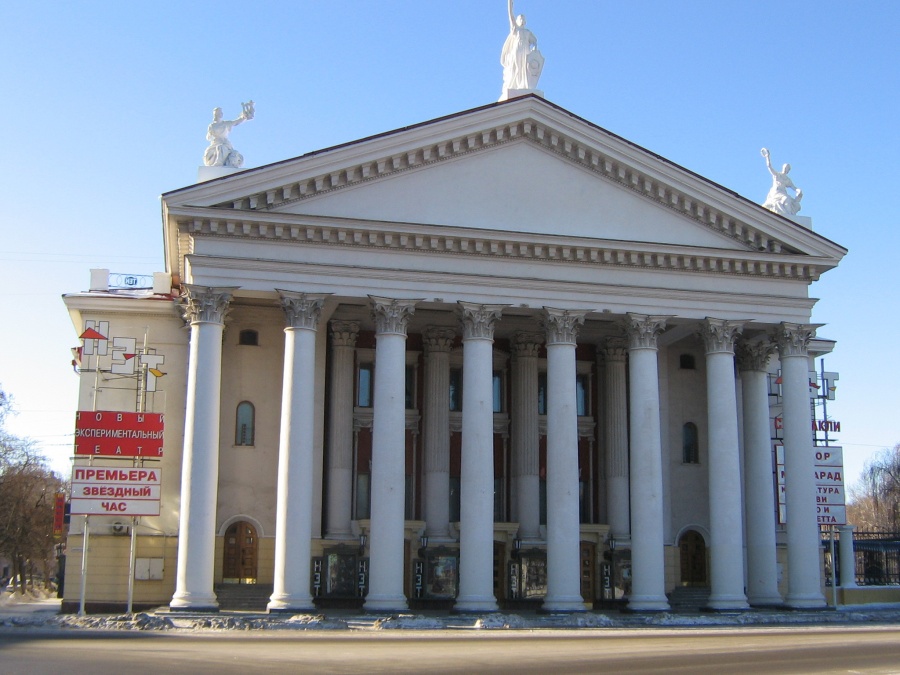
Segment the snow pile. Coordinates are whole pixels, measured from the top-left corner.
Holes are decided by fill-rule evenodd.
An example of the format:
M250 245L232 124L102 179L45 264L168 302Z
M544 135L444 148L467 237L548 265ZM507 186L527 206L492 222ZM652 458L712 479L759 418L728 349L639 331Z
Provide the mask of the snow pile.
M513 614L508 615L497 613L485 616L480 618L475 622L474 627L478 629L521 629L530 627L529 622L521 616Z
M376 620L372 628L379 630L388 629L405 629L420 630L443 629L445 624L439 619L426 617L421 615L401 614L396 614L386 618Z
M188 622L188 627L192 629L235 630L255 630L267 628L270 622L266 619L259 619L236 616L212 616L202 618L194 619Z
M560 627L571 628L596 628L611 627L620 625L620 623L603 614L581 613L573 613L556 622Z
M126 614L111 616L84 616L68 615L48 620L43 618L44 623L54 624L62 627L92 629L125 630L152 631L174 629L174 625L168 618L144 613L138 613L131 615Z
M304 630L315 629L345 629L348 627L347 622L339 619L329 619L321 615L295 615L284 621L273 623L272 628L278 628L282 627L287 628Z

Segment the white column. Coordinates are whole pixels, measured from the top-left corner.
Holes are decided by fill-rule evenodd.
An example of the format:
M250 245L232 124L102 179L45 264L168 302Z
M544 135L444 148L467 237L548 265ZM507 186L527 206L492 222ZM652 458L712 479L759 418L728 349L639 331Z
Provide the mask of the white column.
M352 513L353 447L354 367L354 351L360 324L352 321L331 321L332 352L330 394L330 414L328 455L329 459L328 470L326 537L332 539L352 539L351 522Z
M578 423L576 397L576 366L575 349L578 330L587 312L563 310L545 307L543 320L546 331L548 376L547 393L548 408L547 415L547 594L541 608L546 611L584 611L585 607L580 591L580 547L578 456Z
M455 329L431 327L424 334L425 359L424 380L425 393L424 402L424 481L425 485L424 508L427 535L435 541L450 540L449 522L450 512L450 479L449 364L449 354L455 335Z
M663 492L657 338L664 329L668 317L628 314L625 326L629 341L630 407L630 490L632 525L632 588L628 608L634 611L663 611L669 608L665 592L665 576L663 510Z
M270 612L291 612L314 609L310 586L311 543L312 531L315 400L316 333L320 315L326 296L298 293L278 290L286 320L276 510L274 577L273 592L267 607Z
M496 611L498 607L493 590L493 506L494 482L492 354L494 323L501 313L503 306L458 302L463 335L463 399L462 422L460 544L460 587L455 609L462 612Z
M768 340L755 342L739 341L736 352L742 385L744 454L744 485L747 559L747 594L751 606L779 606L783 601L778 589L775 522L774 508L775 502L768 396L767 369L768 360L775 348Z
M784 435L786 520L788 557L788 591L784 604L794 608L822 608L827 604L821 591L820 542L816 506L815 466L811 427L812 423L809 389L808 343L814 332L814 327L800 324L782 323L777 331L777 342L781 361Z
M605 360L605 390L603 415L606 455L607 507L609 531L616 541L626 544L630 541L628 426L626 371L627 341L622 338L608 338L602 345L602 353Z
M527 541L540 541L540 497L539 458L538 392L538 355L544 338L542 334L519 332L512 339L512 402L511 415L512 437L512 452L516 490L517 518L519 523L518 538Z
M222 342L225 315L235 288L214 288L185 284L183 312L191 327L183 450L176 587L170 606L174 610L215 611L218 606L213 587L219 453L220 401Z
M711 593L706 607L716 610L746 609L748 605L744 590L744 568L742 518L741 474L736 393L734 343L743 328L743 322L708 318L702 323L701 332L706 349L708 435L708 465L710 534Z
M845 525L837 526L840 534L840 550L839 554L840 570L840 586L846 588L852 588L857 586L856 581L856 566L854 549L853 544L853 533L855 526L847 524Z
M376 332L371 502L369 591L365 604L365 610L402 610L408 608L403 585L404 559L405 495L405 354L408 321L418 300L401 300L369 296L373 304Z

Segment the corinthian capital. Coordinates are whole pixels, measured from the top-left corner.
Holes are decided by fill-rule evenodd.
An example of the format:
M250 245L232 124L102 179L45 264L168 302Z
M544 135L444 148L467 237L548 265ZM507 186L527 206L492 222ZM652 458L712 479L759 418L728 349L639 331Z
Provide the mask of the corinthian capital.
M286 324L288 328L298 328L312 330L316 330L324 301L331 294L310 294L293 292L276 289L281 297L281 302L286 318Z
M819 325L811 325L782 322L776 330L776 343L781 357L804 356L808 356L808 345L811 338L815 336L815 332Z
M191 324L198 323L215 323L222 324L228 311L233 292L239 287L209 287L190 284L183 284L182 301L181 309L183 313L185 321Z
M542 322L545 329L547 342L548 345L561 344L568 344L575 345L579 328L584 322L588 310L567 310L544 307L543 311Z
M603 340L599 346L602 354L607 363L622 362L626 361L628 342L624 337L611 337Z
M409 318L415 313L415 305L421 300L395 299L373 296L369 296L373 306L373 314L376 325L376 334L395 334L406 336Z
M330 324L331 329L332 345L336 347L354 347L357 340L359 329L359 323L354 321L331 321Z
M766 339L755 342L751 342L741 339L736 344L735 351L738 367L742 371L766 371L768 367L768 362L770 357L776 349L774 344L770 341Z
M662 316L643 315L628 313L625 320L624 328L629 344L629 349L657 349L657 340L659 335L665 329L667 320L672 317Z
M424 333L423 338L426 353L445 352L449 352L456 335L456 331L451 328L430 326Z
M494 323L500 316L505 305L487 305L458 301L459 313L463 334L463 339L493 339Z
M733 354L735 341L742 331L745 322L711 318L707 317L701 325L700 334L704 341L707 354L718 353L728 353Z
M512 352L515 357L532 357L536 358L539 354L541 345L544 341L544 334L533 332L517 332L512 339Z

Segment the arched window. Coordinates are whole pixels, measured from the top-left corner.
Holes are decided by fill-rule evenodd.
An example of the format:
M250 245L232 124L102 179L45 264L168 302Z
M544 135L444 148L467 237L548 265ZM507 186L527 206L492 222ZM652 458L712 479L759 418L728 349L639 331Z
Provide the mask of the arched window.
M699 436L697 427L693 422L688 422L683 425L683 463L690 464L699 464Z
M248 329L246 330L241 330L239 334L239 345L243 345L258 346L258 332L255 330Z
M255 409L252 403L244 401L238 404L236 412L236 423L235 446L253 446L255 433Z
M696 366L694 356L690 354L680 354L679 364L680 369L694 370Z

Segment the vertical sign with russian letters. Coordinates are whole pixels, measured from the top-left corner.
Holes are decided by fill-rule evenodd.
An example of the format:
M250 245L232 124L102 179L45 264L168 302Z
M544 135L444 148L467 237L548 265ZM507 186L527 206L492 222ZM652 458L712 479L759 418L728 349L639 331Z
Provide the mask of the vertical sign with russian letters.
M816 446L814 450L815 454L815 476L817 516L819 525L846 525L845 490L843 472L842 448L833 446ZM778 503L778 522L782 524L786 523L785 492L784 446L778 442L775 446L776 466L776 484Z
M63 533L65 522L66 493L56 493L54 497L54 509L53 532L53 536L61 536Z

